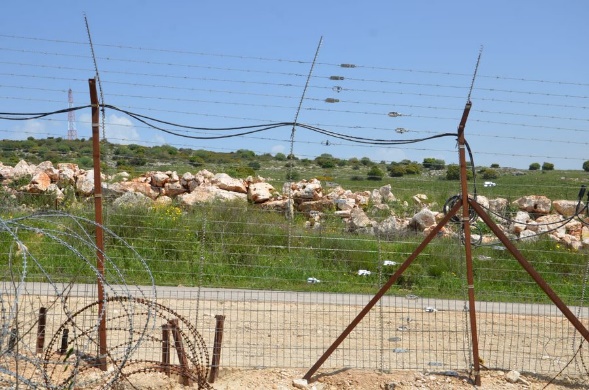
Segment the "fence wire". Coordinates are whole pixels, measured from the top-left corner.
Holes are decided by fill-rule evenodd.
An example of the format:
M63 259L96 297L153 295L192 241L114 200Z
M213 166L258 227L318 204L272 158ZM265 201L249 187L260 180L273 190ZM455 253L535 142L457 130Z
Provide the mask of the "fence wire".
M319 228L308 227L304 214L287 221L281 213L249 209L243 205L205 204L186 211L172 205L142 211L107 207L105 214L107 269L103 278L110 303L104 313L108 321L109 361L119 369L92 378L106 384L161 368L162 326L180 318L192 372L186 379L205 385L214 342L218 315L225 318L220 366L241 368L310 367L354 319L381 286L416 247L420 236L406 235L386 237L346 232L341 222L326 217ZM58 387L86 379L82 363L96 357L98 324L95 258L96 248L91 233L95 225L86 217L47 211L2 220L2 256L8 260L2 268L2 383L52 384ZM326 369L355 368L389 371L410 369L450 373L472 370L472 342L466 293L464 249L459 237L435 239L322 366ZM550 378L556 375L587 380L589 352L586 342L562 314L542 296L542 292L505 251L496 247L475 249L476 316L481 363L485 369L518 370ZM566 250L556 258L567 268L553 267L554 286L585 326L589 326L589 307L584 300L584 285L569 286L572 276L586 274L587 258ZM551 252L537 245L522 248L535 265L550 261ZM39 308L47 308L44 354L37 353ZM67 375L55 375L63 369L68 351L76 351ZM72 332L66 350L59 352L65 327ZM179 367L181 358L172 354L169 367ZM32 375L28 365L44 375Z

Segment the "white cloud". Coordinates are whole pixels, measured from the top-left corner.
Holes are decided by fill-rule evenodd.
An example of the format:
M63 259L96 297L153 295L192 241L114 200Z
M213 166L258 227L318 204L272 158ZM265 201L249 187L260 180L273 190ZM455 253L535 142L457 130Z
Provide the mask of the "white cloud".
M285 149L286 148L282 145L274 145L273 147L272 145L271 152L273 154L280 153L284 153Z
M122 144L138 143L140 139L139 133L131 121L131 120L126 117L117 116L116 114L111 114L107 116L105 123L105 129L106 137L110 142Z
M46 138L48 135L48 130L45 122L34 120L27 121L22 121L19 125L15 126L14 133L11 132L12 138L17 139L25 139L29 137L40 138Z
M130 119L126 117L113 114L111 114L106 117L104 130L107 141L117 144L126 144L135 143L140 144L141 138L136 128ZM91 128L91 114L82 114L79 118L77 122L79 128L78 133L78 138L84 138L83 134L88 134L89 139L92 135ZM103 138L102 128L102 124L100 130L100 137Z

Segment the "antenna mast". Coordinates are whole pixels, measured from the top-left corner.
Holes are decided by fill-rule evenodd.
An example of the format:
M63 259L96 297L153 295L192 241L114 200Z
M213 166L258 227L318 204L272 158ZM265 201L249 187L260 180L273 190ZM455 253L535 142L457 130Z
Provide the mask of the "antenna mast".
M74 140L78 138L77 133L75 121L75 111L71 110L73 107L73 93L71 87L68 91L68 101L70 110L68 113L68 126L67 139L70 140Z

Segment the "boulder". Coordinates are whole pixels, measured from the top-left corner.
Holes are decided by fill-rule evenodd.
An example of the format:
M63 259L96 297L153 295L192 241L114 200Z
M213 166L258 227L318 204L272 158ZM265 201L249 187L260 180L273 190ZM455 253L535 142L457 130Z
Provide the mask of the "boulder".
M12 180L14 177L14 168L10 166L7 166L3 165L0 161L0 181L8 180Z
M260 208L265 209L263 210L285 211L287 210L289 201L287 200L289 199L281 199L279 200L270 200L266 202L262 203L259 204Z
M527 226L531 219L529 213L525 211L518 211L515 216L512 220L514 221L510 227L510 232L519 235L522 231L526 230Z
M36 167L32 164L28 164L25 160L21 160L14 166L12 174L13 174L13 178L18 179L25 176L32 176L35 172Z
M83 196L91 196L94 192L94 170L88 170L86 173L77 177L76 186L76 192Z
M536 241L540 238L539 237L535 232L528 230L524 230L519 233L519 237L521 241Z
M356 201L352 198L342 198L340 199L336 199L335 202L334 202L338 210L350 210L356 207Z
M484 196L480 195L477 195L476 200L476 201L479 205L485 209L490 209L490 202L488 198Z
M206 185L210 183L214 176L214 174L209 171L205 169L200 171L195 174L194 179L199 186L202 185Z
M370 201L374 204L381 204L383 199L378 189L373 189L370 196Z
M373 221L369 218L361 208L355 208L351 210L350 215L349 227L351 231L353 231L364 228L371 227L375 225Z
M565 217L569 217L575 215L577 212L577 205L579 205L579 210L582 210L584 206L583 202L574 201L568 200L554 200L552 203L554 210Z
M268 183L263 182L259 183L254 183L249 186L247 195L247 199L254 203L262 203L267 201L271 199L274 191L274 187Z
M46 191L51 183L50 177L43 171L39 171L34 175L26 189L28 192L35 193L42 193Z
M146 208L151 206L153 202L150 198L143 194L138 192L127 192L113 201L113 207L118 208L140 208L144 207Z
M393 195L390 184L389 184L379 188L379 192L382 198L383 203L384 202L389 202L396 201L396 197Z
M551 214L545 215L540 217L536 219L538 226L538 233L544 233L550 231L555 231L556 234L561 236L566 233L566 229L562 222L564 218L559 214Z
M415 205L422 206L426 205L427 203L428 198L427 195L423 194L417 194L412 197L412 198Z
M195 176L191 173L189 172L185 172L180 179L180 182L183 187L188 188L189 188L189 183L194 181L195 180Z
M222 190L216 187L210 186L205 187L198 187L193 191L189 193L184 193L177 196L177 199L182 206L187 207L191 207L198 203L209 202L217 200L225 201L240 200L246 201L247 195L230 191Z
M166 174L162 172L155 172L150 175L149 174L150 180L151 186L163 188L165 184L169 181L169 176Z
M179 181L175 181L177 182L169 182L165 183L164 188L164 192L166 196L171 197L175 197L183 193L187 192L187 189L183 187Z
M491 211L496 213L501 214L507 209L508 201L507 199L503 198L495 198L497 199L493 199L489 200L489 207Z
M229 191L242 193L246 194L248 191L246 184L243 180L230 177L228 174L222 173L214 175L211 181L211 184L216 186L221 189Z
M304 180L296 183L291 183L290 188L290 192L293 199L298 199L303 201L310 200L318 200L322 198L323 194L321 184L319 180L315 179L312 179L308 181Z
M551 209L552 203L550 199L545 196L533 195L528 196L524 196L514 201L513 204L517 206L521 210L536 214L549 214Z
M51 183L45 192L53 194L56 198L56 200L60 202L64 200L65 198L65 196L61 189L54 183Z
M435 215L430 209L424 208L413 216L409 224L410 227L420 231L422 231L431 226L435 224L436 220L435 219Z
M399 232L401 225L395 216L390 216L375 225L374 228L375 234L382 237L389 237Z
M67 168L63 168L59 170L59 172L58 177L56 182L58 186L59 187L63 189L64 188L73 185L75 185L76 181L76 173L73 169Z
M316 212L321 212L335 209L334 202L328 199L323 199L315 201L304 202L298 205L298 210L305 213Z

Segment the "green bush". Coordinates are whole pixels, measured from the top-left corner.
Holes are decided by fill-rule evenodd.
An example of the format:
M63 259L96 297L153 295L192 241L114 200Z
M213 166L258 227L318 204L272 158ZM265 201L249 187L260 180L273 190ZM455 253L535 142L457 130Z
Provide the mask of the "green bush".
M455 164L451 164L447 166L446 177L447 180L460 180L460 169L459 165ZM473 175L472 170L467 168L466 172L467 176L467 180L473 179Z
M384 173L378 166L375 165L371 167L367 173L367 179L377 181L382 180Z
M422 164L425 169L434 170L440 170L445 168L445 161L440 159L430 158L424 158L424 159Z
M549 171L554 170L554 164L548 162L544 162L542 166L542 171Z
M530 164L529 169L530 170L539 170L541 167L539 163L535 162L535 163Z
M403 165L394 165L389 167L389 176L392 177L403 177L406 172L406 167Z
M499 177L499 176L498 172L494 169L490 168L485 168L482 172L482 178L486 180L495 179Z
M300 173L296 171L287 171L285 175L285 179L289 181L295 181L300 180Z

